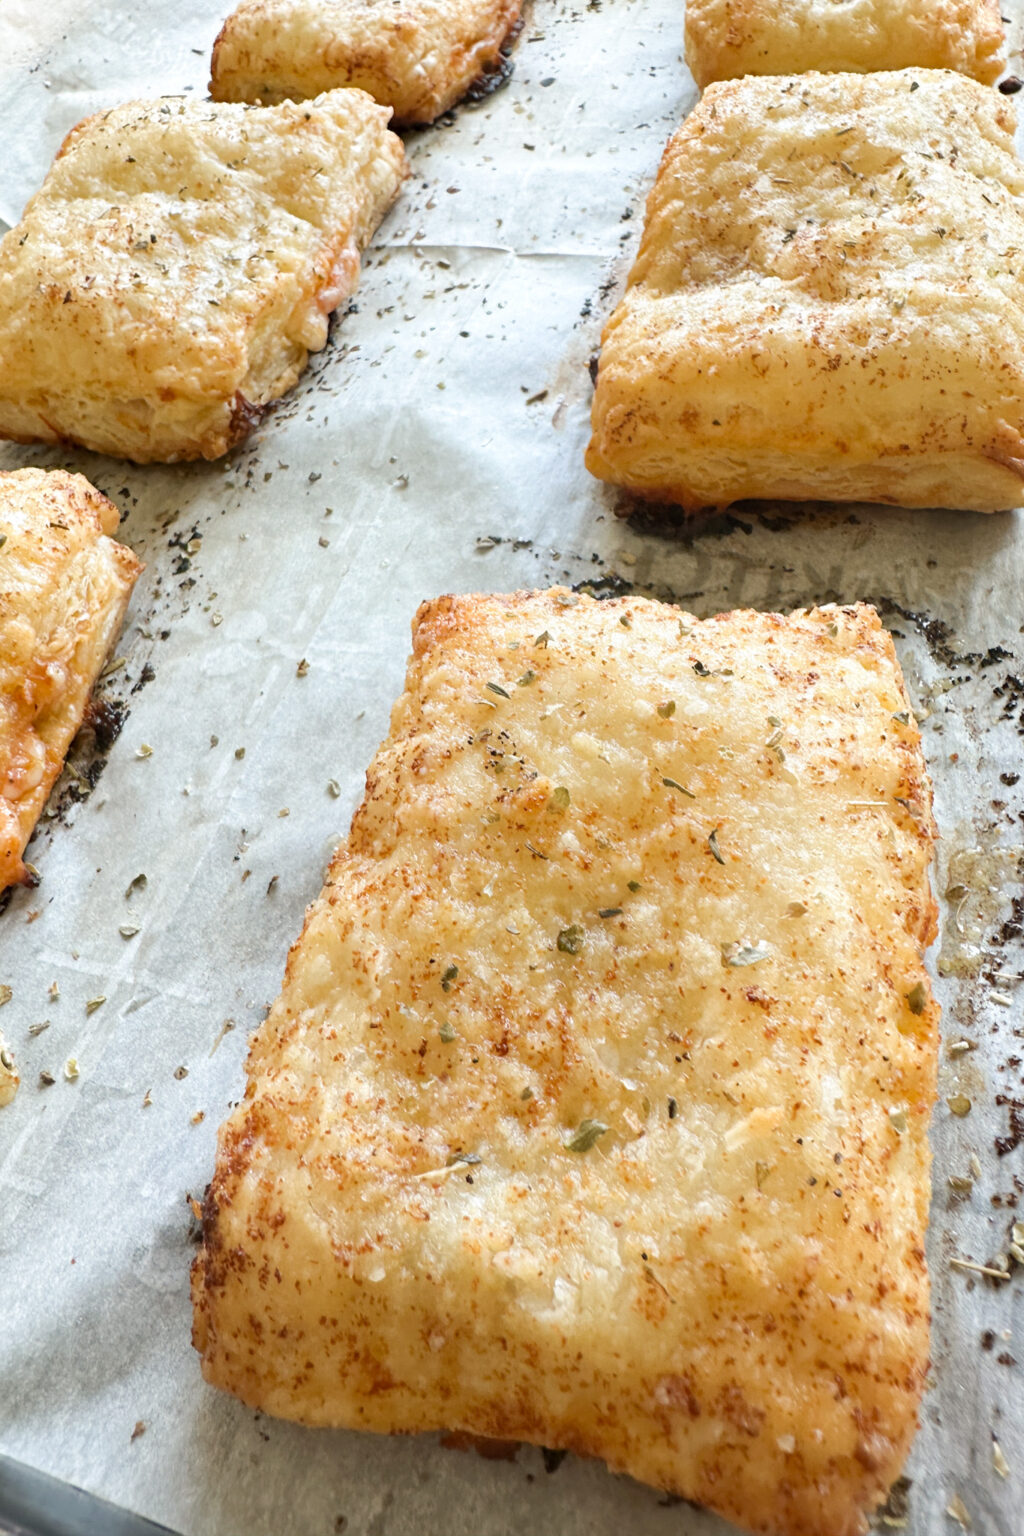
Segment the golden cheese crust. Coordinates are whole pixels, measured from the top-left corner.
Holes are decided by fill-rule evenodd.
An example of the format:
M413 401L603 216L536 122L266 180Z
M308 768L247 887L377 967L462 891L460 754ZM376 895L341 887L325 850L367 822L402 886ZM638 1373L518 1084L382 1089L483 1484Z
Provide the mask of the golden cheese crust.
M711 86L668 145L649 200L642 244L622 300L605 329L586 462L594 474L640 494L696 508L752 497L869 501L990 511L1018 506L1024 483L1024 337L1017 252L1024 247L1024 172L1013 148L1015 113L1002 96L952 72L913 71L746 79Z
M11 1102L14 1098L20 1083L20 1076L13 1056L6 1042L2 1033L0 1033L0 1109Z
M397 123L429 123L457 102L477 79L500 66L502 45L518 21L522 0L243 0L223 26L213 49L210 91L215 100L277 102L288 98L302 99L337 86L357 86L394 111Z
M698 85L748 75L789 75L811 71L879 71L918 67L954 70L991 84L1003 68L1005 41L998 0L808 0L789 0L781 5L775 0L687 0L685 12L686 61Z
M406 1432L440 1427L573 1449L774 1536L852 1536L898 1472L914 1431L928 1354L928 1290L924 1251L938 1016L921 956L936 927L927 873L933 835L928 777L891 642L870 607L724 615L700 622L672 607L633 597L602 603L559 592L438 599L419 610L407 680L350 831L289 959L282 995L252 1042L245 1099L223 1128L193 1277L194 1339L208 1380L264 1410L311 1424Z
M111 537L120 523L117 508L82 477L61 471L23 470L0 473L0 890L27 878L22 854L81 722L94 684L120 629L135 580L143 568L133 554Z
M41 189L0 245L0 434L21 441L73 442L140 462L219 457L251 431L265 406L295 384L310 352L325 345L329 314L355 289L360 255L406 174L403 145L387 128L388 114L361 91L336 91L305 105L261 110L171 98L131 103L85 120L69 134Z

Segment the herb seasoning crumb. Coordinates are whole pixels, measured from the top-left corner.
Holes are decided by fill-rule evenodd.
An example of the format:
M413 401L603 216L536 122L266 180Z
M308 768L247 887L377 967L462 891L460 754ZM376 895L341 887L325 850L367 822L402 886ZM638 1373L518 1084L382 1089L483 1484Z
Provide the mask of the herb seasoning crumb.
M770 958L772 952L770 946L762 940L752 944L746 942L734 941L720 946L723 964L730 967L742 967L759 963Z
M907 1005L913 1014L919 1016L923 1013L926 1006L927 998L925 987L922 982L918 982L906 997Z
M559 951L572 955L578 955L584 947L585 937L583 928L577 924L573 924L560 931L557 937L557 947Z
M446 992L450 992L452 984L459 974L458 966L454 964L450 964L443 973L441 980L442 989Z
M441 1041L446 1044L451 1043L457 1038L457 1033L454 1026L447 1020L441 1024L439 1031L439 1036Z
M963 1529L968 1530L972 1529L972 1520L959 1495L954 1493L946 1507L946 1514L958 1522Z

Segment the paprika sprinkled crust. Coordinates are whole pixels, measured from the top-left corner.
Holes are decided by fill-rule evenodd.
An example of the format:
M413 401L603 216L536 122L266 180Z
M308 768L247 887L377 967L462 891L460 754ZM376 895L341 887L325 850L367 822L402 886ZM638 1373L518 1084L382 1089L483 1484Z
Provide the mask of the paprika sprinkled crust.
M134 555L111 537L120 523L117 508L82 477L60 471L24 469L0 474L0 890L27 878L22 854L83 717L94 684L119 633L132 589L142 567Z
M140 462L219 457L248 434L268 404L296 383L308 357L326 341L329 314L355 289L361 252L399 188L406 169L401 141L387 130L388 113L360 91L335 91L302 106L291 104L264 110L171 98L131 103L87 119L70 132L39 193L0 244L0 434L20 441L73 442Z
M1024 498L1024 338L1017 253L1024 247L1024 172L1013 146L1015 111L999 94L950 71L749 78L712 85L668 145L648 204L644 235L625 295L604 331L586 463L595 475L643 495L695 509L752 497L873 501L911 507L940 506L987 511L1016 507Z
M560 591L437 599L419 610L407 680L350 831L289 959L282 995L252 1041L245 1098L223 1128L193 1277L194 1337L207 1379L262 1410L312 1424L401 1432L441 1428L576 1450L773 1536L852 1536L897 1475L913 1434L928 1356L928 1116L935 1095L937 1011L921 959L937 917L927 878L933 834L928 776L892 644L872 608L826 608L788 616L738 611L700 622L670 606L631 597L603 603Z
M429 123L461 99L477 79L500 68L502 46L519 21L521 0L243 0L224 24L213 49L210 92L216 100L277 102L287 98L302 99L337 86L357 86L394 111L397 123Z
M13 1054L7 1044L2 1033L0 1033L0 1109L13 1101L20 1083L20 1077Z
M844 0L789 0L782 6L771 0L687 0L685 12L686 61L698 85L748 75L788 75L810 71L876 71L918 67L954 70L989 84L996 80L1002 68L1005 44L1003 24L997 0Z

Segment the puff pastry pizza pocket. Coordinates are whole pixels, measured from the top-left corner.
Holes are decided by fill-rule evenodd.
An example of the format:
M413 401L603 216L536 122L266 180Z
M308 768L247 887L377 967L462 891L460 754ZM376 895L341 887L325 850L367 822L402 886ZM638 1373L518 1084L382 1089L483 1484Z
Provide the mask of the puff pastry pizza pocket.
M397 123L429 123L462 98L475 81L502 68L502 47L518 23L522 0L243 0L223 26L213 49L210 92L216 100L276 102L286 98L302 99L339 85L365 89L379 102L393 108Z
M685 0L686 61L698 85L749 74L784 75L809 71L866 71L900 69L911 66L952 69L989 84L998 77L1004 62L1004 35L998 0L837 0L725 0Z
M594 474L643 495L697 509L745 498L823 499L992 510L1018 506L1024 481L1024 330L1018 254L1024 246L1024 173L1013 146L1015 114L1000 95L950 71L917 71L745 79L711 86L668 145L648 203L643 240L623 298L604 331L586 464Z
M22 855L44 803L61 770L68 747L81 724L94 683L119 632L133 586L142 567L133 554L111 537L120 523L117 509L82 477L60 471L24 470L0 473L0 890L27 878Z
M773 1536L852 1536L898 1471L913 1434L928 1354L928 1291L924 1252L937 1017L921 955L936 926L927 873L933 834L928 777L891 642L870 607L720 616L704 622L643 598L599 602L560 592L438 599L419 610L407 680L357 814L289 960L283 993L252 1043L245 1100L223 1128L193 1280L194 1337L207 1379L266 1411L308 1422L403 1433L440 1427L576 1450Z
M406 174L402 143L387 130L388 113L361 92L337 90L305 105L258 109L169 98L125 105L85 120L69 134L41 189L0 245L0 434L20 440L69 441L140 462L219 457L248 434L267 404L295 384L310 352L325 345L329 314L355 289L360 254Z

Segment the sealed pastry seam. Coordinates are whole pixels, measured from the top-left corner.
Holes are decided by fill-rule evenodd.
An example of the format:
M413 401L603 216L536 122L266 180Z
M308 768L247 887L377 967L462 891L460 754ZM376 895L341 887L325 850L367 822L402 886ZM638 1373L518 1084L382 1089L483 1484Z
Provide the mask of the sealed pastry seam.
M194 1337L207 1379L262 1409L307 1423L400 1432L441 1428L570 1448L708 1506L764 1536L853 1536L899 1470L913 1434L928 1356L928 1288L924 1254L937 1015L921 956L936 927L927 874L934 829L921 745L889 637L869 607L723 615L704 621L640 598L601 603L557 592L439 599L419 611L407 681L351 828L290 957L282 995L252 1042L245 1099L222 1129L193 1278Z
M0 741L0 890L27 877L22 854L83 717L95 682L118 635L135 580L143 568L133 554L111 537L119 522L117 509L82 477L60 471L24 470L0 473Z
M216 100L277 102L289 98L300 100L339 86L357 86L394 111L396 123L429 123L457 102L480 77L500 67L502 46L518 24L521 0L313 0L243 0L226 21L216 41L211 64L211 94Z
M1016 253L1024 243L1024 175L1012 141L1016 115L1000 95L949 71L906 70L901 72L744 79L711 86L668 145L648 203L643 239L626 291L603 335L587 464L594 474L635 492L695 509L749 497L848 500L997 511L1020 503L1024 473L1024 347Z
M0 434L20 440L68 441L143 462L220 456L252 430L266 406L296 383L308 357L326 341L329 315L356 287L360 255L407 173L402 143L387 130L388 113L361 91L335 91L304 104L261 109L169 99L131 103L87 119L70 132L41 190L0 244L0 338L5 364L0 386Z

